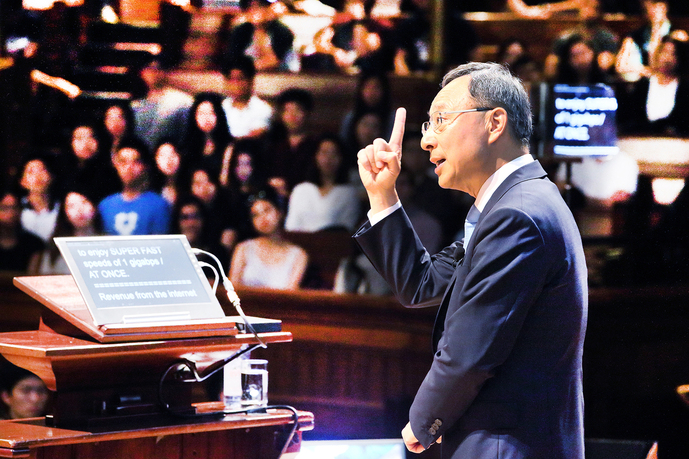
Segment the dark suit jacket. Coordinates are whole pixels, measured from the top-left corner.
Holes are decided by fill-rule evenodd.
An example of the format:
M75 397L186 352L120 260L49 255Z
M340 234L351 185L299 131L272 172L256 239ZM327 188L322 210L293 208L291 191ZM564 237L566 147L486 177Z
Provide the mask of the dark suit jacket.
M580 235L570 211L538 162L534 162L517 170L500 185L483 210L464 255L461 243L455 243L432 257L423 249L402 208L374 226L364 225L354 237L404 305L412 307L440 305L434 332L434 361L416 396L410 411L410 422L415 436L427 448L442 435L442 458L541 458L546 459L583 458L582 355L587 313L587 275Z

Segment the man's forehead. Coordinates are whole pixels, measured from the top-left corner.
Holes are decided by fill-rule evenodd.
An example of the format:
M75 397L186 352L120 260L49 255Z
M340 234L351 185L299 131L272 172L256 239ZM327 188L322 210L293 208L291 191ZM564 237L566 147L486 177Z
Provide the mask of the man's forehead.
M469 92L469 88L470 76L466 75L453 80L440 90L432 102L429 112L430 113L437 111L469 108L467 101L471 99Z

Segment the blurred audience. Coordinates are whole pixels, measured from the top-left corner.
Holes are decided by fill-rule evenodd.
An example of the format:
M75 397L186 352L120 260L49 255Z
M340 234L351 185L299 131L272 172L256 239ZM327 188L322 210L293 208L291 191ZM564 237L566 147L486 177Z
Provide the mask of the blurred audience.
M209 170L200 166L192 168L190 175L190 194L194 196L200 200L204 206L205 213L207 217L205 223L205 230L208 234L209 240L215 240L222 244L229 253L237 242L237 233L234 220L235 216L228 212L230 203L225 189L221 187L217 178L213 176Z
M316 151L318 141L317 137L311 130L311 114L313 110L313 97L309 91L297 88L290 88L279 94L276 101L276 115L266 136L265 161L268 176L273 180L273 184L281 189L282 193L286 195L297 184L303 181Z
M90 193L75 188L68 191L61 203L55 228L54 237L79 237L96 236L102 234L102 226L97 210L97 202L92 200ZM39 270L40 274L70 274L70 270L52 238L46 245L46 249L42 256Z
M232 149L232 137L229 131L225 114L222 105L223 97L219 94L211 92L201 92L196 95L189 114L185 142L185 151L189 157L189 164L202 167L209 171L217 181L226 186L227 181L226 172L224 177L221 176L224 162L228 164Z
M650 75L643 77L634 84L630 94L621 95L620 102L618 125L623 133L640 135L679 136L689 136L689 85L687 70L689 63L687 54L689 43L677 40L668 35L662 39L650 64Z
M0 270L36 275L39 269L41 254L44 248L44 243L40 238L22 228L20 220L21 208L19 194L11 189L4 189L0 198Z
M188 158L181 153L180 149L173 139L163 138L157 147L154 153L154 158L157 171L153 180L154 184L153 189L161 195L171 206L175 205L182 191L186 189L186 185L188 181Z
M651 72L650 65L650 57L654 55L664 36L671 34L677 39L687 38L687 33L682 30L675 30L672 25L668 16L669 10L668 0L642 0L643 10L646 22L643 26L624 38L616 60L616 70L626 81L636 81L643 76L649 76Z
M108 234L119 235L133 235L164 234L168 232L170 220L170 207L167 201L158 194L152 191L150 176L155 167L150 154L145 144L136 138L124 140L115 154L113 161L122 185L122 192L111 195L102 200L98 206L99 213L102 217L104 232Z
M32 155L25 161L22 169L20 183L25 192L21 202L21 225L27 231L41 238L45 243L52 238L60 206L60 199L58 195L59 188L55 171L55 159L46 155Z
M240 0L241 13L234 20L229 35L228 44L223 46L227 51L221 64L223 68L231 68L241 55L250 57L254 62L257 71L268 71L272 70L296 72L300 71L300 60L293 47L294 39L294 34L285 24L280 21L280 16L286 12L286 6L281 1L257 0Z
M327 229L344 228L353 233L359 223L360 217L360 204L357 188L349 184L348 175L349 169L344 162L344 153L342 144L336 136L326 134L321 139L307 180L297 185L290 195L285 224L286 231L314 232Z
M256 73L255 65L250 57L242 55L230 63L225 73L225 84L228 97L222 103L230 133L234 138L251 137L258 137L265 133L269 126L273 113L273 107L255 94L254 81Z
M194 98L190 95L168 84L166 72L160 68L160 64L153 59L149 64L142 68L139 73L147 92L131 102L135 123L134 134L146 143L149 151L153 151L159 141L164 137L170 137L182 143L187 121L187 117Z
M61 188L68 190L73 189L77 186L87 191L96 202L100 202L103 198L120 190L121 186L118 176L110 157L101 149L101 145L96 127L90 122L78 123L72 130L69 145L59 164L59 176L61 180Z
M123 101L113 100L106 105L103 114L103 125L105 132L105 138L102 147L103 151L113 157L123 139L133 137L134 135L135 124L134 113L128 101Z

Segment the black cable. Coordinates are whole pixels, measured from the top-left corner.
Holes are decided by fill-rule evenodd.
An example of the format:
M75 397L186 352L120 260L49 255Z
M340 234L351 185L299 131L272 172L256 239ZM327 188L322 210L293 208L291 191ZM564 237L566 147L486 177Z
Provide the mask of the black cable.
M190 370L194 376L193 380L183 380L183 382L201 382L213 374L230 361L251 350L259 346L258 344L253 346L239 351L232 356L225 362L204 376L199 375L194 362L185 359L181 359L168 367L159 381L159 392L158 390L159 403L166 413L176 417L187 419L201 419L205 417L211 417L224 416L238 414L265 413L270 409L284 409L292 412L293 420L293 425L283 446L279 457L284 454L299 427L299 416L297 411L294 407L287 405L270 405L263 407L249 407L237 410L223 410L205 413L187 413L177 412L171 409L170 405L164 399L163 391L164 381L173 369L177 369L181 372L180 366L183 366ZM212 365L214 366L223 361L219 361Z

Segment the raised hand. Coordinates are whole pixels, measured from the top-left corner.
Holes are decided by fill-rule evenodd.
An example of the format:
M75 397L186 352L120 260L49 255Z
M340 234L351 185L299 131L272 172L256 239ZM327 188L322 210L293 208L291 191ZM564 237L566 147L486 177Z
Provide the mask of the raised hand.
M398 199L395 187L395 183L401 167L401 148L404 134L406 118L406 109L398 108L396 113L394 125L389 141L380 138L376 139L369 145L358 152L358 159L359 173L363 184L366 189L371 205L371 209L374 213L385 209L396 203Z

